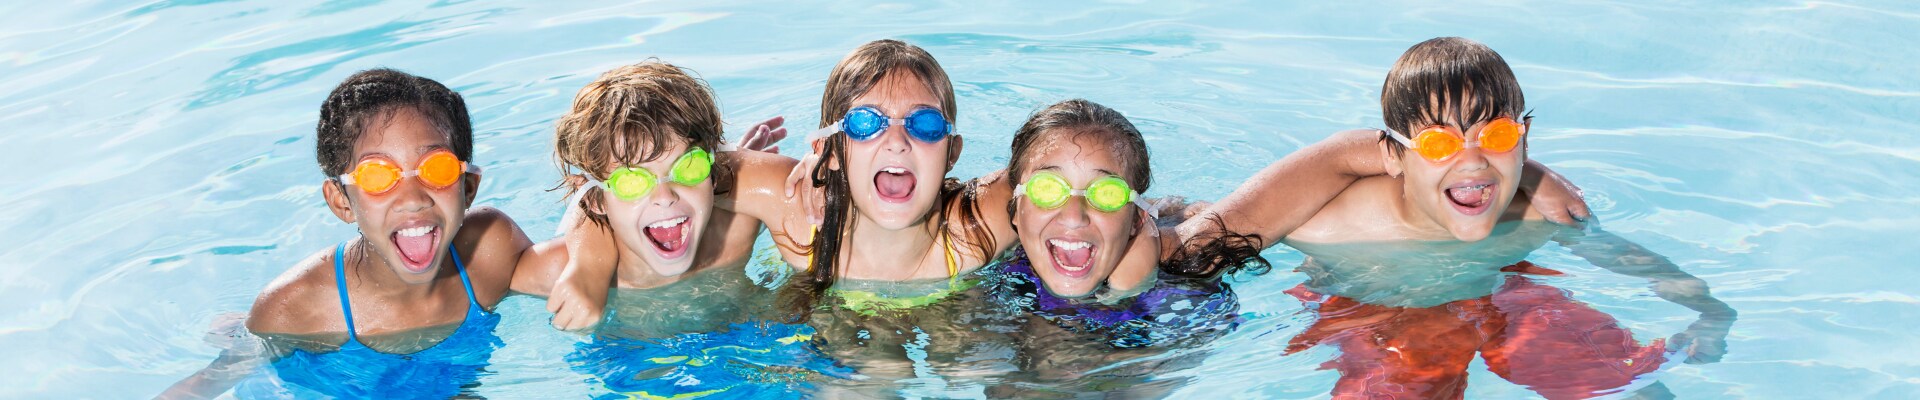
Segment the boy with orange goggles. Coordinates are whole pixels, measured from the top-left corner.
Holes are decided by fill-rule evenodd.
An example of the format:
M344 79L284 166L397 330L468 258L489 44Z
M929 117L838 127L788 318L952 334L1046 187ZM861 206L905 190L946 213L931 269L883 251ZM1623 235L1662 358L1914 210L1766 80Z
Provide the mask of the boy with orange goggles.
M1516 122L1513 118L1501 117L1485 123L1480 129L1476 139L1469 141L1463 133L1445 125L1436 125L1430 126L1413 135L1411 140L1401 136L1382 131L1382 135L1397 142L1432 162L1437 163L1445 162L1466 148L1477 147L1491 153L1506 153L1511 151L1518 145L1530 126L1531 116L1521 117L1526 122Z

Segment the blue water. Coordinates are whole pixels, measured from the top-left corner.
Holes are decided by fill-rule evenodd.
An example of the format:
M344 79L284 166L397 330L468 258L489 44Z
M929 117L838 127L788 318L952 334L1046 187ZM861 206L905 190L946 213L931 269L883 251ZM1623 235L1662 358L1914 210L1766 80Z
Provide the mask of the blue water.
M712 83L733 129L781 114L794 126L815 126L824 77L840 56L869 39L901 38L925 47L941 60L959 90L959 126L969 145L953 176L972 176L1004 166L1010 134L1032 108L1083 96L1123 111L1147 134L1157 179L1149 194L1215 199L1265 164L1339 129L1379 126L1378 87L1399 52L1434 36L1465 36L1489 44L1512 64L1536 113L1530 153L1584 187L1608 229L1657 251L1711 284L1715 294L1742 312L1722 363L1673 367L1658 378L1675 394L1689 398L1920 398L1920 336L1910 327L1920 316L1914 261L1920 254L1920 83L1920 7L1911 2L1382 2L1355 6L1322 2L982 4L691 2L572 5L487 2L243 2L63 3L8 1L0 8L0 244L0 398L130 398L151 396L214 359L205 332L223 314L245 312L259 289L293 263L354 234L321 207L312 138L317 106L334 83L360 69L386 65L439 80L465 94L476 126L476 160L488 173L477 202L504 209L540 239L560 217L550 146L552 125L576 90L604 70L653 56L696 70ZM1324 347L1281 358L1287 340L1311 322L1300 302L1281 292L1304 279L1287 271L1303 259L1296 251L1275 248L1276 273L1236 283L1246 324L1198 352L1199 366L1166 374L1176 397L1325 397L1338 374L1317 367L1335 354ZM597 391L565 360L580 338L546 328L542 302L518 297L501 305L503 346L475 393L495 398L580 397ZM1551 245L1529 259L1572 274L1554 283L1645 338L1667 337L1692 321L1691 312L1651 296L1642 280L1607 273ZM1474 397L1526 397L1532 393L1476 366L1466 393ZM903 386L901 394L979 395L964 379L945 387Z

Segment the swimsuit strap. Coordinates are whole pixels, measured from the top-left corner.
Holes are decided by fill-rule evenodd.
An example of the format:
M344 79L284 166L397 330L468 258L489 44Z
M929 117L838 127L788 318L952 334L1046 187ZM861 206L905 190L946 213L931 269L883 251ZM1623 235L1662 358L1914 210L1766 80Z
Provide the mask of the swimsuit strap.
M334 257L334 268L336 276L336 288L338 292L341 308L347 328L349 343L357 342L357 337L354 325L344 273L344 249L347 243L343 242L336 246L336 251Z
M471 307L484 311L484 308L480 306L475 295L468 275L464 268L464 265L454 246L450 244L448 248L449 255L451 256L461 279Z
M946 266L950 281L951 287L957 279L959 272L954 249L950 233L943 231L944 251Z

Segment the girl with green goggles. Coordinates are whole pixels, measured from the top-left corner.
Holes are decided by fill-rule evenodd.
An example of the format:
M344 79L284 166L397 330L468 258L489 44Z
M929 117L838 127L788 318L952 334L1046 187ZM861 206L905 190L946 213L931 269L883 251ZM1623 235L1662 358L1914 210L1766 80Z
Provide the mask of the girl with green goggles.
M1133 204L1148 212L1150 217L1155 217L1152 209L1145 204L1140 193L1132 189L1126 181L1118 176L1110 175L1095 179L1083 189L1074 189L1062 175L1048 171L1035 172L1026 182L1016 186L1014 196L1019 197L1024 196L1034 205L1042 209L1055 209L1065 205L1069 197L1082 197L1092 208L1105 212L1117 212L1128 204Z

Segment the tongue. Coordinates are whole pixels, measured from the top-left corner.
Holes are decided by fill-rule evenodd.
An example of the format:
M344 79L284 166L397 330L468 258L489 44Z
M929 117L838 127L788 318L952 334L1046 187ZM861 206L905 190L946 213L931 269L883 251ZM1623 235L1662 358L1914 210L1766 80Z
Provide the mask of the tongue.
M403 236L396 233L393 238L402 256L410 262L416 264L423 264L430 260L434 254L434 234L430 233L426 235L414 236Z
M1449 197L1457 204L1468 207L1477 207L1483 202L1484 198L1483 193L1485 189L1471 190L1468 188L1456 188L1447 190Z
M645 229L646 234L658 246L662 249L668 251L673 251L679 249L682 245L681 241L683 237L682 231L687 224L681 223L665 228L659 228L649 227Z
M876 188L880 195L890 198L903 198L910 195L916 184L911 173L903 173L899 174L882 172L877 175L874 179Z
M1091 256L1091 247L1070 250L1055 248L1054 250L1059 260L1065 265L1074 268L1081 268L1085 267L1089 264Z

